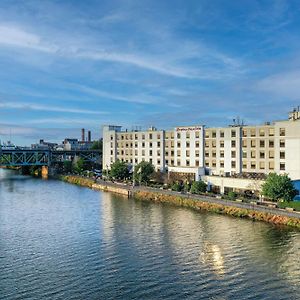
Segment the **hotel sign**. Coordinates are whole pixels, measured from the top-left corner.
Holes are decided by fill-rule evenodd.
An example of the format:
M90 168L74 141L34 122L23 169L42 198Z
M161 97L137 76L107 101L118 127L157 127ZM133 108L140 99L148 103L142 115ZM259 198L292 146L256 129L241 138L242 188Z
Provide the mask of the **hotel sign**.
M192 126L190 127L176 127L176 131L178 132L187 131L201 131L202 129L202 127L200 126Z

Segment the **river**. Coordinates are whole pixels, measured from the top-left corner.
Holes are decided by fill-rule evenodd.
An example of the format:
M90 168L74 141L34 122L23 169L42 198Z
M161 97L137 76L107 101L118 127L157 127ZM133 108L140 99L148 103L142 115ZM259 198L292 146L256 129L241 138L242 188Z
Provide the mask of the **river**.
M14 171L0 170L0 300L25 299L182 299L300 299L300 232L291 228L274 226L269 224L214 214L197 212L187 209L132 200L108 193L103 193L53 180L43 180L17 175Z

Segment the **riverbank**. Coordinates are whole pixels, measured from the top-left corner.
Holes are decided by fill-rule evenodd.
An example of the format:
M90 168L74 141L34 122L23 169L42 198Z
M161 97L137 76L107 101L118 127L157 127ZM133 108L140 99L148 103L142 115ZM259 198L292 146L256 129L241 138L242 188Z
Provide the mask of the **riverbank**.
M96 182L92 179L76 176L68 175L66 176L61 176L60 179L66 182L99 190L116 193L142 201L151 201L161 203L166 203L182 207L192 208L194 210L210 212L229 215L235 217L245 218L253 220L262 221L274 224L286 225L300 228L300 213L269 207L265 207L255 204L251 204L226 200L218 199L211 197L199 195L184 194L180 194L176 192L145 187L134 187L110 182L98 181Z

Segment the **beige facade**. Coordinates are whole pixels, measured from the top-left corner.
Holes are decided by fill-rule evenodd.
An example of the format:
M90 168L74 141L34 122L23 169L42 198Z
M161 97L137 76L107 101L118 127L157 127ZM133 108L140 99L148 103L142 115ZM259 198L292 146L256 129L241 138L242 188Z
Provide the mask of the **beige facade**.
M168 131L151 128L145 131L122 131L120 126L103 126L103 168L110 168L110 165L118 159L122 160L134 166L143 160L151 162L157 170L177 172L193 171L197 180L204 172L208 175L221 176L232 176L236 174L267 174L271 172L286 173L294 180L300 180L300 112L296 110L289 114L289 119L285 121L278 121L256 126L250 126L238 125L221 128L205 128L201 125L178 127Z

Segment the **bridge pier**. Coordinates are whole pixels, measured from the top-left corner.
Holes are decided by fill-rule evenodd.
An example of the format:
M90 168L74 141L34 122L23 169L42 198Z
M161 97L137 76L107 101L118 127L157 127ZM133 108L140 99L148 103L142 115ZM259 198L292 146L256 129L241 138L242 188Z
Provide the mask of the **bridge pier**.
M47 179L48 179L48 177L49 171L48 166L42 166L41 174L42 178Z

